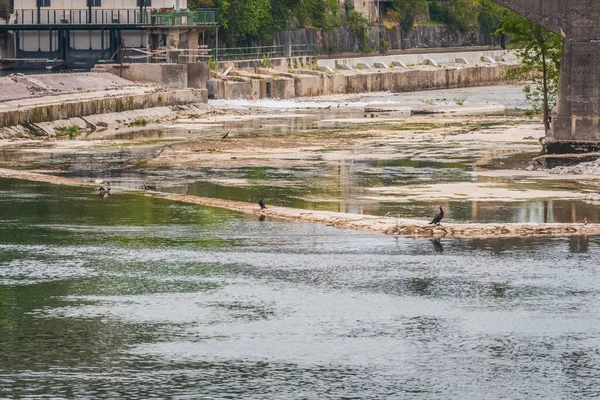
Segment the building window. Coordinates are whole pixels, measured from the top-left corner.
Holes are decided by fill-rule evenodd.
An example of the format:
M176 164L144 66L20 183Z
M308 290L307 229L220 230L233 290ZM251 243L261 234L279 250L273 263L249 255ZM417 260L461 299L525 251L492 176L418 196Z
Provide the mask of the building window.
M137 0L137 7L148 7L152 6L152 0Z
M37 6L40 7L50 7L51 5L51 0L37 0Z
M101 7L101 0L87 0L87 7Z

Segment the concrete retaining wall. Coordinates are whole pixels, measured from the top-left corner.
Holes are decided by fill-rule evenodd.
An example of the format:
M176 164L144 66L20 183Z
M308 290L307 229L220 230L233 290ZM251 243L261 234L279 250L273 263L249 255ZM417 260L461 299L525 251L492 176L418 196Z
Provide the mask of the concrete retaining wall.
M504 83L506 73L517 64L496 64L494 65L455 66L444 68L422 66L417 69L404 68L400 69L360 71L340 71L334 74L330 74L313 71L300 71L296 74L288 74L284 77L277 77L263 80L239 77L208 81L209 97L219 99L259 99L267 97L286 98L335 94L387 91L398 92L494 85ZM265 83L269 85L267 89L261 89Z
M91 99L68 102L10 110L0 112L0 125L5 127L10 126L43 122L49 122L58 120L91 115L140 109L162 106L183 105L195 103L206 103L208 94L206 89L189 89L175 91L139 94Z
M146 64L124 64L122 70L119 64L98 64L92 70L92 72L107 72L135 82L143 82L156 83L167 87L179 89L182 88L189 88L206 89L205 84L209 77L209 67L207 63L173 64L167 64L150 63Z
M372 26L367 29L366 44L375 52L380 52L382 43L386 46L388 50L400 50L422 48L457 47L472 46L497 45L493 36L488 37L482 32L462 32L446 26L415 26L410 31L405 31L397 25L384 24L383 26ZM272 39L254 43L255 46L261 46L299 44L308 44L313 46L319 54L354 53L362 51L358 41L350 28L335 28L328 30L313 28L278 32L274 34ZM247 43L230 44L232 48L247 46ZM214 41L208 43L210 47L214 47ZM221 47L225 47L225 43L221 43Z

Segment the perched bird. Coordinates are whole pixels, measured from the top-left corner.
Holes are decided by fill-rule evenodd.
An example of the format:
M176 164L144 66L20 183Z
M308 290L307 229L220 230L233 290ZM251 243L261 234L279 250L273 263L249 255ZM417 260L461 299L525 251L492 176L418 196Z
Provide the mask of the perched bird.
M440 222L444 216L444 212L442 208L442 206L439 207L440 211L433 219L430 223L431 224L440 225Z
M583 223L585 224L583 225L587 225L588 223L587 217L584 217Z
M147 190L157 190L157 185L155 184L149 184L145 181L144 180L143 185L144 189Z
M228 131L223 137L222 135L222 139L224 139L228 138L230 131Z
M110 187L104 186L100 186L99 189L99 195L102 197L106 197L110 196Z
M265 209L266 207L265 202L264 204L264 199L260 199L258 202L259 205L261 209Z

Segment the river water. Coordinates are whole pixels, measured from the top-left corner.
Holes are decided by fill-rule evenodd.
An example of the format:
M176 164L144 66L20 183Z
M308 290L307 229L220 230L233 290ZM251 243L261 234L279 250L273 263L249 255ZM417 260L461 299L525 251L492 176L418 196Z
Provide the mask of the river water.
M258 218L223 210L176 203L123 192L102 199L92 189L70 188L12 180L0 181L0 398L66 398L291 399L366 399L597 398L600 394L600 278L597 261L599 238L565 238L469 240L415 240Z

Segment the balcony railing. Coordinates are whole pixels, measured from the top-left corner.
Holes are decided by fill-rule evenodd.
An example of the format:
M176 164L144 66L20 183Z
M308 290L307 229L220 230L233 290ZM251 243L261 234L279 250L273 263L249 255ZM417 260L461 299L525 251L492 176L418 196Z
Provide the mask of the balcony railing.
M56 9L43 9L18 9L14 11L12 20L8 20L8 24L27 25L83 25L87 24L102 25L120 24L154 26L181 26L204 25L211 26L218 25L219 19L219 9L203 9L192 11L145 10L141 12L139 8L135 9L108 9L96 8L60 10Z

